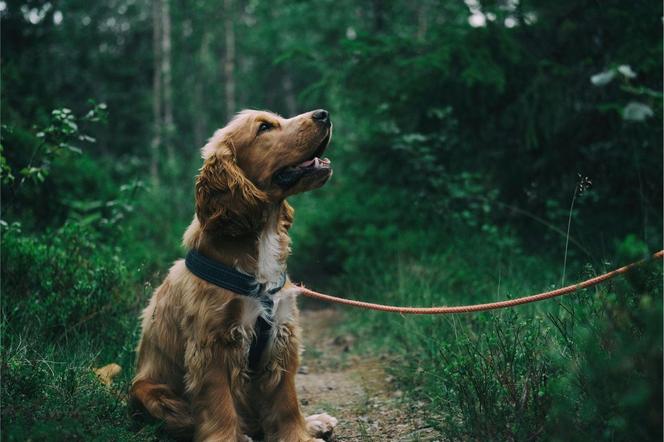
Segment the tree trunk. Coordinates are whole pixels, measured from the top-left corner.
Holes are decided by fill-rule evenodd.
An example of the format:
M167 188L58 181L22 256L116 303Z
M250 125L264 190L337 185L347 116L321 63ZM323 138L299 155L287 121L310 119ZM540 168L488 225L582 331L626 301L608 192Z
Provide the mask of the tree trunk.
M284 91L285 95L286 107L289 117L296 115L297 111L296 102L296 98L294 93L293 86L292 78L288 69L284 74L283 79L283 83Z
M155 185L159 182L159 150L162 142L161 137L162 128L161 125L162 113L161 98L162 91L161 76L161 0L152 0L153 44L153 88L152 101L153 123L153 130L151 144L151 156L150 171L152 180Z
M372 0L373 19L373 23L374 31L378 33L382 32L384 28L385 19L384 14L384 7L383 0Z
M429 8L427 2L421 2L417 9L417 31L416 36L417 40L421 41L425 39L428 30L429 24Z
M164 141L168 157L169 164L173 164L175 160L173 146L173 135L175 131L173 115L173 99L171 57L171 28L170 5L170 0L161 0L162 6L161 22L162 24L162 37L161 41L162 61L161 69L163 77L163 105L164 117L163 124L165 136Z
M192 118L192 122L194 141L194 146L201 147L203 144L207 129L207 113L204 109L203 86L207 78L206 73L203 67L206 60L205 54L208 50L209 42L209 34L204 30L201 40L201 45L199 49L192 58L192 65L197 67L189 74L193 77L189 80L193 90L192 101L194 111L190 113Z
M235 80L235 36L233 24L233 4L232 0L224 0L224 13L225 43L225 56L223 62L224 66L225 88L226 119L230 119L236 111Z

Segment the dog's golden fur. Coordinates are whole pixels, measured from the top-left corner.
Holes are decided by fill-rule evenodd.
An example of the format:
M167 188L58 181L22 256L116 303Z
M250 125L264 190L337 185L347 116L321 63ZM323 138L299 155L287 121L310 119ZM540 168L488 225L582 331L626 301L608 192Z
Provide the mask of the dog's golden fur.
M130 393L133 404L164 422L169 431L201 441L245 441L252 437L263 437L265 441L310 442L333 428L337 421L325 414L305 419L301 414L294 384L301 350L296 301L297 288L289 282L273 296L274 308L272 335L255 374L247 368L248 353L257 317L263 312L259 301L213 285L193 275L181 260L175 263L161 286L157 288L142 316L142 336L138 347L137 370ZM277 285L290 251L289 229L293 221L293 210L284 199L290 195L322 186L332 173L329 167L314 167L286 187L274 183L274 173L309 159L323 150L330 139L331 128L327 117L323 123L311 112L287 119L266 112L244 111L211 138L201 151L204 161L195 185L196 215L184 235L184 246L251 275L268 287Z

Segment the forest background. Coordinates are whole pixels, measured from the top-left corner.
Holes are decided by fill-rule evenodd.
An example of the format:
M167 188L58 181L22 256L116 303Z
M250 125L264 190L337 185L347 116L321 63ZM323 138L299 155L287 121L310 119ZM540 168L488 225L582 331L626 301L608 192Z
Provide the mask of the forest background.
M131 422L120 396L99 384L89 369L113 361L125 367L114 392L124 392L131 377L140 310L173 261L183 255L180 238L193 213L193 180L201 163L199 149L213 132L242 108L268 109L289 116L317 108L329 109L336 129L329 152L336 174L322 190L291 198L296 210L290 276L314 288L374 301L425 306L492 301L560 286L642 257L662 248L662 2L606 0L331 1L194 0L24 1L0 1L2 32L1 136L2 204L2 440L153 440L160 428ZM410 318L350 311L343 326L363 342L362 351L388 351L399 361L389 368L407 393L403 401L425 401L432 423L452 440L662 440L662 270L657 263L609 284L560 300L515 309L463 316Z

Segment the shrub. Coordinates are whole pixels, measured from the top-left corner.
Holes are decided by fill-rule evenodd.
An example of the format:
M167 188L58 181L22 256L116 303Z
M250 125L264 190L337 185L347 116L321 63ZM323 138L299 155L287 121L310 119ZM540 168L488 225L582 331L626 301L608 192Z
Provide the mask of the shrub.
M662 440L662 306L661 265L655 264L622 280L598 290L598 295L576 304L566 303L566 310L552 320L560 332L560 347L552 348L549 356L558 368L557 376L551 378L549 388L552 404L547 421L547 432L553 440Z
M54 339L73 331L88 330L112 338L116 332L122 334L122 326L126 312L136 309L140 294L130 287L131 274L113 249L101 241L99 234L90 228L69 222L62 227L41 235L24 235L17 225L7 228L3 235L2 260L2 310L8 327L18 328L17 332L26 331L41 338Z
M364 311L352 311L345 326L349 332L360 334L366 346L393 354L390 370L412 400L426 400L432 413L430 425L437 427L452 440L633 440L658 440L661 436L662 299L661 270L654 263L610 284L581 291L569 297L506 310L444 317L391 315ZM357 243L352 270L337 280L338 291L357 297L363 294L377 302L400 305L452 305L486 302L512 294L518 296L546 289L559 278L550 264L515 253L501 257L499 241L489 232L470 237L460 232L455 235L429 233L428 242L445 245L445 252L428 252L423 242L420 255L414 253L422 239L419 234L402 235L394 257L381 259L379 269L373 259L375 247ZM644 253L629 236L618 249ZM637 259L633 255L619 257L619 263ZM585 277L599 273L588 268Z
M124 391L110 390L103 386L92 372L89 357L72 354L63 355L55 351L34 352L34 343L23 343L4 350L2 362L3 381L1 385L3 402L2 412L3 440L12 441L38 440L81 441L130 441L147 440L153 429L147 426L142 432L136 432L129 417L124 399Z

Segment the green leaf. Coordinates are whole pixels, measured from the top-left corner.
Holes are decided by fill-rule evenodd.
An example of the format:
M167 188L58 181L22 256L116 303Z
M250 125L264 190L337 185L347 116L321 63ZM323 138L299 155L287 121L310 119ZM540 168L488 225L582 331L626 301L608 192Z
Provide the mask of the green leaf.
M71 145L67 143L62 143L60 146L74 153L78 154L82 154L82 150L79 148L75 146Z
M646 120L654 115L652 108L646 104L639 102L630 102L623 110L622 115L623 119L627 121L631 121L640 122Z

